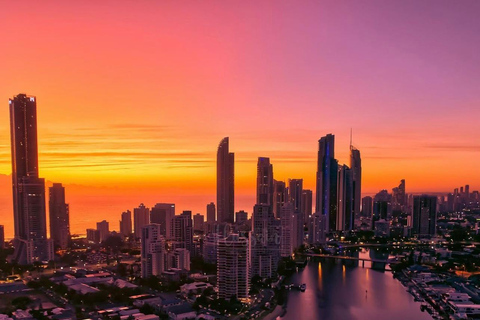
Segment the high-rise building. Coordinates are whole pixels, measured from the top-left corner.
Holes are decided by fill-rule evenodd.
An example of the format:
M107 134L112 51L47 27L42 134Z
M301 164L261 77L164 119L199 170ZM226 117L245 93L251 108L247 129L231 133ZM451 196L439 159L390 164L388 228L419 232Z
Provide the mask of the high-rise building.
M141 248L141 274L143 278L147 278L151 276L159 276L164 271L165 261L165 240L161 233L161 226L158 224L150 224L142 227Z
M413 201L414 201L413 210L413 226L412 233L418 235L435 235L436 231L437 217L437 196L422 195L420 196L414 196Z
M190 269L190 251L184 248L178 248L174 250L175 263L175 267L181 269L183 269L189 271Z
M313 195L312 190L304 189L303 188L301 205L302 209L301 211L304 219L304 223L309 224L312 214L312 201Z
M370 218L372 217L373 209L373 198L369 196L364 196L366 197L362 198L362 216Z
M100 243L100 231L96 229L87 229L86 232L86 238L88 242L97 244Z
M407 202L406 204L407 199L406 196L405 181L406 180L402 179L398 187L393 188L392 191L392 210L399 211L403 213L406 213L406 208Z
M316 182L316 212L322 214L326 231L336 231L337 194L337 184L338 164L334 154L334 135L328 134L319 140L319 145Z
M145 207L143 203L141 203L138 208L134 208L134 235L136 239L141 239L142 235L142 228L147 225L150 224L150 212L149 208Z
M309 243L314 244L324 243L326 239L326 234L325 236L326 231L325 222L325 216L320 213L317 212L313 214L312 218L311 227L309 230Z
M280 232L281 236L280 243L280 255L283 257L287 257L291 255L295 250L294 243L294 232L293 228L294 210L293 203L287 202L282 206L280 216L280 223L281 227Z
M37 124L36 98L24 94L20 94L9 100L11 139L12 175L14 221L15 238L14 242L15 250L13 259L20 264L30 264L36 261L47 261L53 259L53 242L47 239L45 196L45 179L39 178L38 165Z
M302 211L302 205L303 183L303 179L289 179L289 200L293 205L294 206L294 210L300 212Z
M241 237L237 234L230 234L227 238L218 240L217 263L217 275L218 297L228 300L234 296L238 299L248 298L250 281L248 239Z
M229 138L225 137L219 144L217 154L217 222L223 222L234 223L234 153L229 153Z
M204 229L204 216L199 213L198 213L194 215L193 220L194 231L203 231Z
M124 236L130 236L132 233L132 218L131 211L129 210L127 210L122 213L120 223L120 233Z
M343 165L339 167L338 174L337 210L336 221L336 231L346 231L353 230L354 226L354 202L353 171L347 165Z
M68 247L70 239L69 209L69 205L65 203L65 189L61 183L54 183L52 187L49 188L49 206L50 228L51 239L53 240L55 246L65 250Z
M100 222L97 222L97 229L99 232L99 238L100 242L102 242L106 240L110 234L109 227L109 223L105 220L104 220Z
M273 178L273 167L270 163L270 158L260 157L259 156L257 164L257 193L256 204L269 205L273 208L274 179Z
M277 231L275 218L271 206L266 204L264 205L255 204L252 216L252 229L250 243L251 272L251 276L259 275L264 278L271 278L276 271L280 255L279 249L280 239L280 235Z
M350 145L350 168L352 171L352 176L353 198L353 209L354 217L358 219L361 213L360 209L361 201L361 189L362 173L361 158L360 151L351 144Z
M386 220L390 220L392 211L392 195L386 190L382 190L374 196L373 203L372 229L374 228L375 222L381 219Z
M171 230L171 226L172 220L175 215L175 204L169 203L157 203L150 211L150 223L159 224L161 225L161 233L167 240L172 238Z
M193 254L193 230L192 215L191 211L183 211L182 214L174 216L172 220L172 239L176 242L175 246L181 248L185 248Z
M0 225L0 249L3 249L5 246L5 242L4 229L4 225Z
M243 224L247 222L248 220L248 213L246 211L242 210L237 212L236 211L235 223L238 224Z
M288 192L285 183L286 182L274 180L274 186L273 205L273 209L275 217L278 219L280 218L280 214L282 206L288 201Z
M206 209L207 213L207 223L214 223L216 220L216 211L215 204L212 202L208 204Z

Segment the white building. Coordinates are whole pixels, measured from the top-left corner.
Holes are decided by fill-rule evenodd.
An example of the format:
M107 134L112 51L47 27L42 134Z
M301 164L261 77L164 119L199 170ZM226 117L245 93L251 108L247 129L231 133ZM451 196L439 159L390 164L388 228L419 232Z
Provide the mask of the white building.
M249 265L249 250L248 239L241 237L237 234L231 234L225 239L218 240L217 265L217 274L218 296L219 298L230 299L233 295L240 299L248 297L250 280Z
M150 224L142 228L141 255L141 273L143 278L145 278L154 275L161 275L164 270L165 260L164 261L165 251L165 242L164 238L161 234L161 226L158 224Z

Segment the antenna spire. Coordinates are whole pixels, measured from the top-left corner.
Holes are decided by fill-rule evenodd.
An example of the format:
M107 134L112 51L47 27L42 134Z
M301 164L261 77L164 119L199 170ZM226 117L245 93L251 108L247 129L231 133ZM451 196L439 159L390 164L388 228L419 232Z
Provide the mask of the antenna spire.
M350 149L352 149L352 140L353 130L351 127L350 136Z

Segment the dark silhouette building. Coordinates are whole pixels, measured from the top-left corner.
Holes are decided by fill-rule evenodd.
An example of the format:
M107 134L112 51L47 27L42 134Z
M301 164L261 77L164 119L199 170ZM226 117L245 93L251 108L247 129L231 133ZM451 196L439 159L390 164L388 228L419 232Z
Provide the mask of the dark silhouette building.
M229 138L225 137L219 144L217 152L217 222L223 222L234 223L234 153L229 153Z
M422 195L420 196L414 196L413 201L413 226L412 233L418 235L435 235L436 231L437 213L437 196Z
M216 221L216 211L215 204L212 202L208 204L207 205L206 209L207 213L207 223L212 223Z
M355 218L359 218L361 211L360 212L361 202L361 191L362 171L361 158L360 151L354 147L355 146L350 145L350 168L352 172L352 177L353 199L353 210Z
M65 203L65 189L61 183L54 183L52 187L49 188L49 207L50 229L51 238L54 242L54 246L62 249L66 249L68 247L70 239L70 230L69 209L69 205Z
M171 226L172 220L175 215L175 204L169 203L158 203L150 209L150 224L159 224L160 226L161 233L167 240L172 238L171 230Z
M327 232L336 230L337 195L337 185L338 163L335 158L334 147L334 135L328 134L319 140L318 160L317 164L316 187L316 212L321 214L324 227Z
M120 233L124 236L131 236L132 232L132 215L130 210L127 210L122 213L120 223Z
M269 205L273 210L273 196L274 190L273 167L269 158L259 157L257 164L257 193L256 204Z
M11 142L13 202L15 237L14 241L15 251L13 258L20 264L30 264L36 261L47 261L53 258L53 243L47 238L45 192L45 184L44 179L39 178L38 165L37 122L36 97L20 94L9 100L10 114Z
M288 188L286 188L285 183L286 182L274 180L274 184L273 203L273 210L274 214L277 219L280 219L280 215L282 206L288 201Z

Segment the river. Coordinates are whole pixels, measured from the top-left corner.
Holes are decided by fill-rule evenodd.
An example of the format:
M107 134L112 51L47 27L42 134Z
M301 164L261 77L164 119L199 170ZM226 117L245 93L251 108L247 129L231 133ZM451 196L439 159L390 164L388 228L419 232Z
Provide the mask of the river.
M307 266L291 276L290 282L296 284L306 283L308 289L304 292L292 290L289 294L287 306L287 313L281 318L287 320L310 319L335 320L379 320L383 319L394 320L414 319L423 320L432 319L429 314L420 310L420 303L415 301L398 280L394 279L391 272L378 271L368 268L371 264L365 261L365 268L362 267L362 263L348 263L344 265L331 259L322 259L322 262L310 261ZM360 253L361 257L369 254L365 252Z

